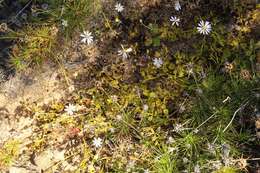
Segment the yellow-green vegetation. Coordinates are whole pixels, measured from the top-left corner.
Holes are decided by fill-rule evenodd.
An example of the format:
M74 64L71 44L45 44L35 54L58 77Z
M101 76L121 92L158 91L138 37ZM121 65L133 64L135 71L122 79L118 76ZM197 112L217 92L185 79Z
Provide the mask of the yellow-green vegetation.
M7 142L2 146L1 145L0 154L0 169L4 169L2 168L10 166L12 162L16 159L17 159L17 158L19 154L19 146L20 142L16 140L11 140Z
M20 39L19 40L12 50L11 61L12 65L18 70L23 70L33 65L40 65L42 62L48 58L51 58L55 56L53 53L57 38L57 34L58 30L55 26L44 26L36 27L28 26L26 29L21 32L17 33L11 33L15 36L10 36L15 38Z
M226 167L223 168L215 172L216 173L234 173L239 172L235 170L237 169Z
M41 10L39 16L32 19L28 26L15 32L16 44L12 50L12 61L18 69L38 64L47 58L54 59L62 42L70 42L70 37L75 42L79 36L83 37L80 44L96 47L101 52L98 61L88 66L88 70L82 70L74 77L75 90L67 95L62 101L56 101L43 106L25 104L23 108L35 119L37 126L31 139L30 152L37 155L49 148L65 151L60 159L54 157L55 163L46 168L40 167L46 172L56 170L64 172L64 162L72 167L67 172L114 173L136 172L145 173L151 172L156 173L201 172L230 173L251 171L257 168L260 144L255 132L255 121L260 110L260 90L259 86L260 56L259 31L255 31L255 26L259 26L259 5L251 3L236 3L218 0L196 2L180 1L182 8L179 12L171 3L165 2L144 10L136 9L135 13L131 14L131 2L125 2L124 9L113 9L117 2L113 1L102 5L101 1L83 0L65 1L36 1L36 3L49 3L49 10ZM7 166L16 155L13 149L7 149L5 145L0 152L0 166ZM200 32L198 24L204 21L211 21L207 33ZM181 19L180 24L174 26L169 19L173 14ZM41 26L35 26L38 21ZM101 13L95 13L97 9Z

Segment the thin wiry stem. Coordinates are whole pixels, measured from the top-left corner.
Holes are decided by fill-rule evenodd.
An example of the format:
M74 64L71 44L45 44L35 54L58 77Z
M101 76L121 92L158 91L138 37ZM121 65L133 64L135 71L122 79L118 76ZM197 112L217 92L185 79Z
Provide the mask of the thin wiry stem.
M32 0L29 0L25 6L18 12L14 18L13 22L10 24L13 24L15 20L27 7L31 4Z
M239 107L234 113L232 118L226 127L223 131L223 133L227 130L232 123L237 113L241 110L247 105L249 101L247 101L247 102Z
M202 123L196 128L194 129L197 130L203 125L216 115L217 112L214 113Z

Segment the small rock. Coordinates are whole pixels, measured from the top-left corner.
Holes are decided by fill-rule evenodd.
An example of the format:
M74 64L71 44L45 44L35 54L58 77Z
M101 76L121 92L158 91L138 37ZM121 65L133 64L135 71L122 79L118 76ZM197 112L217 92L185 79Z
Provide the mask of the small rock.
M35 162L39 169L44 170L48 169L54 162L53 161L53 152L49 149L43 152L39 155L35 157Z
M30 173L30 171L25 169L25 168L14 167L10 167L9 169L9 173Z

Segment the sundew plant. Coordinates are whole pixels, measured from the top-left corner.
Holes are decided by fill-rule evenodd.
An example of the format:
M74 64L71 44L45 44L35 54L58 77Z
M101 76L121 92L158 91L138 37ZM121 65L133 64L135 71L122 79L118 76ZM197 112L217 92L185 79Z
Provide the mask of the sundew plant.
M260 5L258 1L230 0L166 0L138 0L134 1L100 0L20 0L14 1L0 0L0 10L7 12L14 8L15 13L8 17L0 12L0 45L8 52L0 51L0 67L2 55L5 55L3 74L3 90L10 83L22 80L26 81L22 88L30 87L34 96L20 99L18 95L13 97L21 102L12 113L5 105L1 105L5 114L0 123L1 132L0 139L0 171L13 173L24 172L38 172L137 173L230 173L249 172L256 173L260 171L260 39ZM53 82L53 85L42 85L39 80ZM50 70L50 76L44 77L45 69ZM12 75L8 75L7 70L13 71ZM54 99L49 99L54 95L60 95ZM43 98L36 98L42 92ZM38 88L48 88L43 90Z

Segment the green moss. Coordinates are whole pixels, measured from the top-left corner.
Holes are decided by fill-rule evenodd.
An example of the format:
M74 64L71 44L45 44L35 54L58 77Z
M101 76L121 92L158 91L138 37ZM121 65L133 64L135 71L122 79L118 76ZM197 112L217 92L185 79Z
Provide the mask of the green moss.
M214 172L215 173L236 173L240 172L236 169L231 167L224 167L219 170Z

